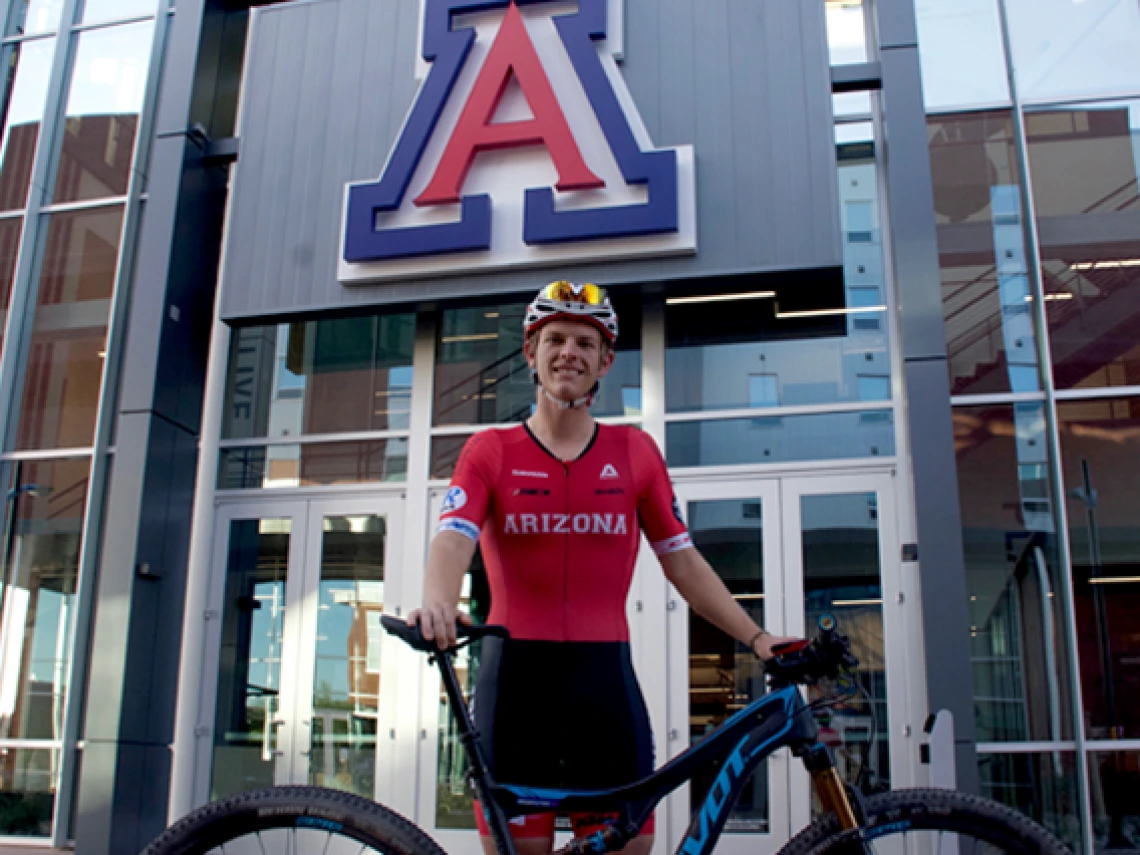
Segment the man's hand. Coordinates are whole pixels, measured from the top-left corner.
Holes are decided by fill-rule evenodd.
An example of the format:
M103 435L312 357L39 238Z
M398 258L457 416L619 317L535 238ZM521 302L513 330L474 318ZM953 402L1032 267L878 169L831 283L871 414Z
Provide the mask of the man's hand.
M765 633L754 641L752 647L754 653L763 661L768 661L774 658L773 648L785 643L801 641L801 638L776 636Z
M427 603L423 608L414 610L407 616L407 623L411 626L419 624L422 635L429 641L435 640L438 649L443 650L453 647L457 642L457 621L467 626L473 625L470 616L459 610L456 606L441 602Z

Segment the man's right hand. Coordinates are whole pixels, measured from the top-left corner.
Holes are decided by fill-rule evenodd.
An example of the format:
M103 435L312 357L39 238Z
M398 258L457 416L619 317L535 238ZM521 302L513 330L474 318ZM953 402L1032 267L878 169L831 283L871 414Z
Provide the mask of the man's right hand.
M473 625L470 616L459 610L456 606L441 602L435 602L410 612L406 622L413 627L418 623L423 637L430 641L434 640L438 649L445 650L454 646L457 642L457 621L467 626Z

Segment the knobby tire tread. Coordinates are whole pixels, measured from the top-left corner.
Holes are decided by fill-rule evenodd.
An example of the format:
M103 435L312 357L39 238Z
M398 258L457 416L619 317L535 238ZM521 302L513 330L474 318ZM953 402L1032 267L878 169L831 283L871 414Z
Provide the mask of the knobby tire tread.
M952 790L938 789L904 789L867 797L865 827L873 838L876 831L883 837L915 830L942 830L961 833L1003 848L1014 855L1071 855L1069 849L1049 831L1023 814L997 802ZM833 813L818 819L794 837L777 855L822 855L841 852L857 838L860 828L843 833ZM911 823L906 829L899 825L905 822Z
M339 833L365 844L387 855L445 855L442 849L420 828L388 808L350 793L312 786L281 786L234 795L201 807L175 823L147 846L141 855L199 855L244 835L275 828L295 827L298 818L341 825Z

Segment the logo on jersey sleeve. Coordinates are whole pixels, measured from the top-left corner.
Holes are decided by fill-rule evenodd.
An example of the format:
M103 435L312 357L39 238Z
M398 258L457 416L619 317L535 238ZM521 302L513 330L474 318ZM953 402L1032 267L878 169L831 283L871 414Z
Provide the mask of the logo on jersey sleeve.
M468 500L466 492L462 488L457 486L452 486L447 492L444 498L440 511L441 515L456 511L462 508L466 505Z
M342 255L337 276L342 283L368 282L453 271L542 265L586 259L651 257L694 254L697 245L695 163L692 146L655 147L619 68L624 0L465 0L422 0L420 89L378 180L351 184L346 188Z
M612 464L607 463L602 470L600 475L600 479L616 479L620 477L618 472Z

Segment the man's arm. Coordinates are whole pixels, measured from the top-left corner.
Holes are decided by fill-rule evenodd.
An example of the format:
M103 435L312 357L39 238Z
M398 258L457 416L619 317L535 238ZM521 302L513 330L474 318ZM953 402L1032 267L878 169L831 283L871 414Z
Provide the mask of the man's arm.
M430 543L425 572L423 607L408 614L408 623L413 626L418 620L425 639L436 640L440 650L453 646L457 641L456 619L470 625L470 617L458 610L463 579L469 567L476 548L476 541L455 531L440 531Z
M734 598L717 574L695 548L687 548L658 556L666 576L693 610L714 625L747 646L751 643L753 652L763 660L772 658L772 647L796 639L774 636L761 630Z

